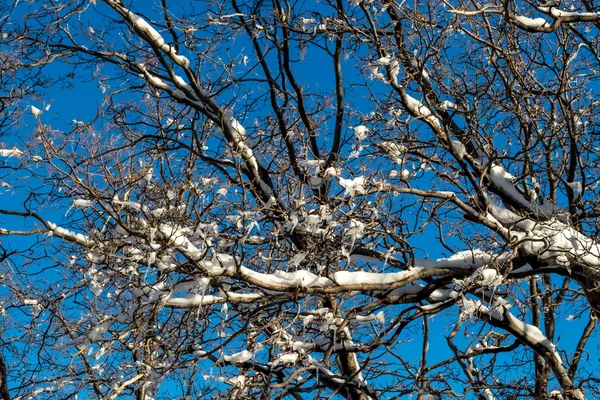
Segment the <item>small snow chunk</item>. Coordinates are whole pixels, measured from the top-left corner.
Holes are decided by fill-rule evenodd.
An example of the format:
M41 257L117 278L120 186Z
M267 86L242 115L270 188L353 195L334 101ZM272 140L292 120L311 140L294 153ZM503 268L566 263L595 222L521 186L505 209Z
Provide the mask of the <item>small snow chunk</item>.
M97 342L101 340L106 339L105 334L111 324L110 322L106 322L96 326L89 331L87 335L91 342Z
M243 351L236 353L233 354L229 356L223 355L223 360L227 362L238 363L243 363L250 360L252 358L253 354L253 353L247 350L243 350Z
M444 110L444 111L452 108L456 108L456 104L447 100L444 100L444 101L440 103L438 107L440 110Z
M494 400L494 397L490 389L486 389L482 392L483 400Z
M30 106L31 110L31 111L35 118L39 118L42 112L42 110L32 105Z
M366 133L367 134L369 130L366 126L362 125L359 125L359 126L352 128L354 129L354 133L357 140L363 140L367 137Z
M298 353L291 353L287 354L283 354L281 355L275 360L274 365L283 364L293 364L297 361L299 357Z
M459 141L453 140L451 143L453 149L459 159L462 160L464 157L466 153L466 147Z
M502 278L495 269L491 268L487 269L485 269L481 271L481 277L482 279L480 283L485 286L496 286L502 283L503 279Z
M338 177L340 172L339 171L339 170L334 167L328 167L324 172L324 174L325 178L329 178Z
M391 60L392 61L390 57L385 56L380 58L377 61L377 63L384 66L390 64Z
M19 157L24 154L24 153L16 148L12 148L14 149L0 149L0 156L5 157Z
M514 16L514 20L520 23L526 27L529 28L540 28L548 26L548 25L547 21L543 18L534 18L534 19L527 17L518 15L520 16Z
M339 178L339 183L344 189L346 194L352 196L364 194L366 193L366 189L364 188L365 180L364 176L360 176L353 179L349 179Z
M88 208L92 206L93 204L94 203L90 200L82 199L75 199L73 202L73 207L80 208Z
M575 193L575 194L579 195L582 191L582 183L579 181L576 181L572 182L567 182L567 185L572 188Z
M403 155L407 151L406 147L397 143L389 141L380 143L380 148L389 155L393 157L398 164L402 162Z
M194 358L198 359L202 358L206 356L207 352L203 350L195 350L193 353Z
M307 253L297 253L291 260L290 258L290 263L296 267L300 266L300 265L307 255Z

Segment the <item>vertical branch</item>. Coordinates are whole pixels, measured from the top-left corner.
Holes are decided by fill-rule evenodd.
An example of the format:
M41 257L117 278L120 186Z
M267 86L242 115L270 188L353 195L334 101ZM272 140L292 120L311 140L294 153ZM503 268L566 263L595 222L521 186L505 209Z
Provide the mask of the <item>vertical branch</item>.
M549 374L549 369L543 357L536 352L533 352L535 371L535 387L534 395L539 398L545 395L547 389ZM533 326L540 327L541 325L541 315L538 301L540 296L539 290L536 277L532 277L529 281L530 293L530 301L532 320Z
M574 379L576 373L587 342L595 328L597 323L597 318L590 316L582 334L578 342L577 347L570 365L568 369L568 374L571 379Z
M419 385L421 390L425 390L427 386L427 377L426 373L427 359L427 355L429 347L429 339L430 341L429 332L429 325L428 316L424 314L423 319L423 343L421 351L421 356L419 372Z
M11 400L10 393L8 387L8 382L7 371L6 366L4 361L4 357L0 353L0 392L1 400Z
M335 87L336 97L336 106L335 123L333 144L326 163L325 169L338 159L341 143L342 132L344 119L344 109L345 105L344 100L344 93L341 64L341 58L343 46L343 33L337 33L336 36L334 58ZM342 0L337 0L337 6L338 16L343 15L343 4Z

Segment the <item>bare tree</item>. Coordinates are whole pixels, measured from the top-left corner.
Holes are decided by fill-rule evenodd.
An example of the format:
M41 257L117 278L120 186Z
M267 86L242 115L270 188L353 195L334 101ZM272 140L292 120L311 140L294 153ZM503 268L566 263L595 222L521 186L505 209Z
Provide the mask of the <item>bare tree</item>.
M561 1L550 5L493 0L485 5L459 0L402 1L330 0L315 2L262 1L31 1L5 7L0 25L1 109L5 143L0 148L2 278L2 360L0 370L2 399L58 399L75 398L196 399L339 398L367 400L400 398L579 399L599 397L597 318L600 311L599 176L598 94L600 6L588 1Z

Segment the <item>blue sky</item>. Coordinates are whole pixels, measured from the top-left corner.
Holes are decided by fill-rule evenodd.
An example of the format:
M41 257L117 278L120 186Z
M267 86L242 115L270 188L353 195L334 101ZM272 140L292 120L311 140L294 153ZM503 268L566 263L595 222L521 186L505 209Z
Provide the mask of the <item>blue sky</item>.
M118 68L105 65L90 64L86 69L79 69L67 62L57 62L44 69L49 76L59 77L74 72L74 78L61 80L37 96L24 99L18 105L24 112L19 124L10 135L2 139L4 148L23 148L35 137L35 131L42 124L61 132L66 132L86 138L97 132L109 140L111 135L104 124L107 120L100 118L82 132L74 129L80 120L87 125L95 118L103 99L102 84L110 91L141 83L130 77L125 81L110 81L111 73L116 73ZM365 66L375 60L364 60L367 54L348 52L348 59L343 62L343 75L349 81L358 82L357 87L348 87L346 93L347 101L353 105L352 114L346 121L342 157L347 158L362 145L355 140L353 127L368 123L373 106L362 84L368 84L374 98L388 92L387 85L371 79ZM293 69L304 89L333 93L330 59L317 46L309 45L304 61L293 64ZM445 341L452 329L460 310L455 306L446 311L429 319L431 337L428 365L452 356ZM586 311L580 319L576 311L566 308L559 308L556 337L559 349L571 353L585 324ZM239 91L225 92L219 99L220 104L227 104L246 127L250 127L253 120L265 118L261 104L251 104L253 110L245 114L239 112L247 106L246 94L252 95L254 90L264 90L249 83ZM111 12L104 4L92 4L78 21L81 25L72 27L83 32L91 27L97 33L111 40L122 40L125 29L104 28L102 14ZM61 200L46 204L32 203L43 217L58 224L82 217L83 211L73 208L69 196L58 195ZM417 257L427 257L434 259L450 255L449 251L440 246L437 239L440 235L433 224L411 238ZM422 344L422 324L419 319L403 335L398 350L407 360L416 361L420 357ZM245 67L243 60L245 55L252 57L250 41L241 39L233 41L228 48L221 48L216 52L240 61L232 68L241 74ZM35 271L44 270L32 279L39 283L62 284L62 271L46 259L28 266ZM472 344L473 338L490 329L487 325L470 320L457 336L456 341L463 349ZM0 193L5 208L19 209L26 197L26 188L3 189ZM412 163L397 167L409 169L414 176L411 183L414 187L430 188L433 174ZM4 246L16 249L42 250L43 246L30 237L1 238ZM360 168L365 159L360 154L354 160L346 160L343 177L349 179L362 175ZM25 227L29 229L35 227L34 223L21 217L3 217L2 226L10 228ZM515 310L526 307L525 301L529 295L526 286L513 284L509 289L518 293L514 297L523 303L515 303ZM141 92L127 92L118 99L135 103L144 101ZM147 7L145 2L138 11L152 21L157 10ZM426 137L426 133L421 122L412 120L407 126ZM43 185L44 170L33 168L41 176L28 181L31 186ZM317 127L325 133L331 131L333 123L330 118ZM447 237L448 245L459 247L463 243L459 238ZM518 378L518 367L507 371L507 380ZM379 170L393 169L389 161L380 160ZM514 368L512 354L498 357ZM588 345L588 349L596 349L600 342L594 336ZM3 160L10 166L18 166L21 160L17 158ZM391 307L386 316L388 322L400 308ZM38 118L32 114L31 106L44 110ZM18 269L21 258L16 258L10 267ZM379 265L357 263L365 268L379 268ZM71 312L77 312L77 305L66 303ZM399 199L392 207L400 207L405 203ZM18 369L19 360L7 360ZM494 145L505 145L501 136ZM452 386L460 390L461 384L453 381ZM384 328L373 324L373 331ZM344 191L338 184L337 190L341 195ZM458 215L454 213L449 216L458 220ZM556 285L561 285L562 279L556 279ZM365 146L362 154L371 151ZM178 390L177 383L172 383L174 390ZM398 361L388 356L390 363ZM28 7L28 3L22 3L20 7ZM442 183L437 189L446 189ZM256 60L249 59L248 66ZM42 191L52 189L42 186ZM406 224L413 225L409 219ZM572 284L573 291L578 288ZM465 230L465 234L473 233Z

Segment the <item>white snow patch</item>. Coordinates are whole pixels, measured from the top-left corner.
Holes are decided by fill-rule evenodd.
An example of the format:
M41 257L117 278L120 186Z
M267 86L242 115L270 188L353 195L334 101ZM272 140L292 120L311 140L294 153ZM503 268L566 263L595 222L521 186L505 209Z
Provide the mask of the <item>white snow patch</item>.
M413 271L405 271L393 273L376 273L360 271L351 272L347 271L338 271L333 274L333 278L335 282L341 285L373 285L394 283L405 279L411 275Z
M463 297L462 300L462 308L460 316L461 320L467 320L473 315L478 313L483 315L487 315L491 318L501 321L505 320L504 319L504 313L505 309L501 306L495 306L489 307L485 305L479 300L473 300Z
M75 199L73 202L73 207L80 208L88 208L92 206L93 204L94 203L90 200L82 199Z
M369 130L366 126L362 125L360 125L353 128L354 132L354 134L357 140L364 140L367 136L367 132L368 134Z
M519 22L523 25L529 28L540 28L544 27L549 26L547 21L543 18L539 17L540 18L531 18L523 16L518 15L513 17L515 21Z
M147 35L149 41L161 49L165 45L165 41L161 34L148 23L145 19L130 11L127 12L135 28Z
M387 296L387 297L392 298L398 298L406 295L419 293L420 292L424 289L423 285L419 283L415 283L413 284L397 288L391 291Z
M380 144L380 148L389 155L393 157L396 163L399 164L402 162L403 157L407 150L408 149L404 146L395 142L385 141Z
M435 289L429 296L429 300L433 302L443 302L450 299L454 299L458 297L459 293L455 291L447 289Z
M460 141L454 140L451 143L453 149L459 159L462 160L464 157L466 153L466 147Z
M550 13L551 16L555 18L568 17L591 18L596 18L600 17L600 13L596 12L597 13L591 12L577 12L560 10L554 6L549 7L537 7L538 10L545 13Z
M386 323L385 322L385 315L382 310L379 313L375 314L370 314L366 316L357 315L354 319L358 322L371 322L376 321L382 324Z
M531 208L531 204L515 187L513 183L516 182L516 178L505 170L502 166L497 164L492 166L490 170L490 178L496 187L501 190L506 194L519 203L529 209Z
M562 365L562 360L557 350L555 345L543 334L540 329L532 325L527 324L520 320L515 317L509 312L507 312L506 315L508 321L509 321L519 330L527 337L532 341L537 343L547 348L551 352L553 353L558 363Z
M39 118L42 112L42 110L32 105L30 106L31 110L31 111L35 118Z
M494 397L490 389L486 389L481 393L483 397L483 400L494 400Z
M579 195L582 191L582 183L579 181L575 181L573 182L566 182L567 185L572 188L576 195Z
M97 342L101 340L106 339L105 335L107 331L111 324L111 322L107 322L97 325L89 331L87 335L91 342Z
M437 117L435 117L429 108L420 101L409 95L408 93L404 92L404 96L403 96L407 109L414 114L417 118L425 120L432 124L438 128L441 128L441 124Z
M352 196L364 194L366 193L364 186L366 182L364 176L360 176L353 179L349 179L339 178L339 183L344 189L346 194Z
M446 100L444 100L444 101L440 103L438 107L440 110L444 110L444 111L452 108L456 108L456 104L450 101Z
M297 361L299 357L299 353L289 353L287 354L283 354L278 357L273 363L273 367L274 366L281 364L293 364Z
M225 355L222 355L222 359L226 362L239 363L243 363L250 360L252 358L253 354L253 353L247 350L243 350L243 351L236 353L233 354L229 356Z
M19 157L24 154L23 152L16 148L12 148L14 149L0 149L0 156L5 157Z

